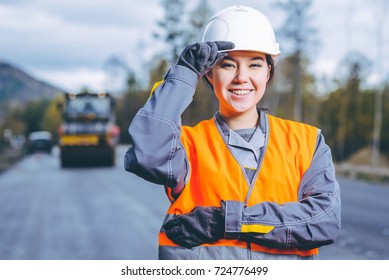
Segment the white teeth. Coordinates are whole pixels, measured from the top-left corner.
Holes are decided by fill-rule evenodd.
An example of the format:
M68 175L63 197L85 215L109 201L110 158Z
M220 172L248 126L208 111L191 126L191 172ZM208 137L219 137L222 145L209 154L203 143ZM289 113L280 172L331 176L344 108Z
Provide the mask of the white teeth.
M231 90L231 92L237 95L246 95L250 93L252 91L250 90Z

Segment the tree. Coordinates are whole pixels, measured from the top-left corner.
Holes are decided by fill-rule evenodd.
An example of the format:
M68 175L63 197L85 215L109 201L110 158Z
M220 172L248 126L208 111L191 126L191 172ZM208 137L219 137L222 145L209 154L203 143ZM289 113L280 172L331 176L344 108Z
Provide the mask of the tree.
M180 52L185 45L187 38L185 34L185 30L186 26L184 17L185 13L185 0L162 0L162 4L164 9L164 16L163 20L159 21L158 24L161 27L162 31L161 33L154 33L155 37L167 43L167 44L170 49L170 55L167 59L172 63L176 62L178 58Z
M132 120L141 107L144 105L150 95L150 91L153 85L154 84L149 84L149 89L145 90L142 90L139 82L131 71L128 76L127 83L127 89L124 95L118 98L117 99L115 111L116 120L116 124L120 127L120 142L125 143L131 142L128 135L128 128ZM154 70L153 68L150 74L151 80L156 81L160 81L167 68L167 64L166 60L161 60Z
M292 77L295 71L295 63L294 65L295 58L293 54L292 54L285 57L277 64L274 79L267 86L266 94L261 101L260 107L269 110L269 112L278 116L288 119L294 119L294 112L293 108L294 100L293 90L294 82ZM308 71L308 59L304 58L301 63L302 67L301 79L302 101L304 105L302 108L302 117L304 122L313 125L318 125L318 113L320 106L320 101L316 93L317 92L315 76Z
M386 83L383 88L382 95L383 104L382 105L382 114L383 112L382 119L382 132L380 144L380 148L383 153L385 153L385 155L389 156L389 80L387 80Z
M110 92L122 91L124 86L125 86L125 78L129 76L129 75L133 75L133 71L130 68L125 61L125 59L117 55L112 55L104 64L104 69L109 79L108 84L107 86Z
M280 30L280 35L286 39L290 44L292 54L289 58L291 59L294 66L294 69L292 77L292 89L294 97L294 119L298 121L303 121L303 76L304 68L303 61L307 59L307 49L311 41L311 37L315 30L308 24L310 19L308 13L312 4L312 0L287 0L278 2L276 5L286 13L286 18Z
M203 30L207 21L211 17L212 12L208 5L206 0L200 0L193 10L185 14L185 8L184 1L174 0L164 0L162 1L165 12L165 16L163 20L158 23L163 31L164 36L160 34L156 35L156 38L164 40L171 48L171 57L163 61L151 72L150 85L150 89L155 82L161 79L167 69L167 65L175 64L182 50L189 42L200 41ZM182 116L183 124L192 125L205 118L212 116L217 109L217 102L213 92L200 81L196 90L193 101L189 107Z
M162 79L168 68L168 61L164 59L161 59L157 65L152 69L151 68L150 76L149 90L150 92L154 85L154 84Z
M379 165L380 146L382 126L383 110L383 106L382 106L384 86L383 82L384 72L385 72L383 63L384 51L384 22L386 18L387 1L383 1L377 5L377 11L378 16L376 16L377 30L377 49L378 47L377 56L377 71L381 78L382 85L378 90L375 96L374 127L373 125L372 153L371 162L374 167L378 167Z
M190 125L195 125L200 121L212 117L215 112L218 108L218 102L212 90L201 81L199 81L194 97L192 102L188 108L184 113L182 117L183 124ZM190 13L189 18L190 18L188 31L189 37L188 41L201 41L202 33L204 29L207 22L212 15L212 11L208 5L206 0L200 0L197 6Z
M339 161L347 159L352 154L356 152L360 149L368 146L372 139L371 127L373 126L374 104L374 98L375 90L368 90L361 88L366 76L364 73L369 71L369 67L366 67L369 63L367 58L360 54L348 54L339 67L338 74L344 75L344 79L339 82L339 87L329 95L327 99L322 102L320 116L319 115L322 130L326 136L327 142L333 149L335 159Z
M188 42L193 41L200 41L202 38L202 33L204 29L207 22L213 14L211 9L208 4L208 0L200 0L198 4L195 8L190 14L189 25L190 28L188 34L189 35L187 40Z
M11 109L8 109L7 115L1 128L1 137L5 136L3 134L4 130L10 130L13 135L26 135L26 125L24 119L24 107L20 105L11 106ZM1 140L4 141L4 139Z
M45 113L51 102L49 99L45 99L30 101L25 105L15 104L11 106L8 110L5 120L1 128L4 129L10 129L13 135L23 135L27 136L31 132L42 130L44 129L42 123L43 117Z
M42 121L44 113L50 104L50 100L44 99L37 101L30 101L26 106L24 112L23 119L26 126L26 130L25 133L28 134L32 132L42 130Z
M60 127L62 120L61 112L58 107L58 104L63 104L65 103L64 96L60 95L53 99L53 100L44 112L41 122L41 128L52 133L54 139L58 139L58 128Z

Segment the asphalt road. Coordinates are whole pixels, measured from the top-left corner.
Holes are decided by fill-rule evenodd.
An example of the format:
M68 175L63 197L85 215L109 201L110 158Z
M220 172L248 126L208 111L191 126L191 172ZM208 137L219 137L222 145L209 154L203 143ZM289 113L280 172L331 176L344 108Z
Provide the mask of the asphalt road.
M62 169L59 164L58 151L54 150L53 155L39 154L31 155L18 163L12 168L0 175L0 259L39 260L125 259L132 260L157 259L157 234L168 205L168 201L161 186L151 184L123 170L122 163L125 147L119 147L117 151L117 163L115 167L72 168ZM343 213L343 227L337 242L320 250L321 259L389 259L389 186L377 185L343 179L339 179L342 191Z
M370 259L375 260L382 259L389 260L389 184L374 184L366 182L339 178L339 182L341 187L342 207L342 228L335 245L324 247L320 250L322 259L339 259L343 260L348 259L356 260L361 259L366 260Z
M117 150L117 162L115 167L71 168L61 169L58 154L55 149L52 155L36 154L28 157L6 172L0 175L0 259L94 259L157 259L157 234L168 205L168 201L161 187L148 183L124 170L122 162L125 149L121 148Z

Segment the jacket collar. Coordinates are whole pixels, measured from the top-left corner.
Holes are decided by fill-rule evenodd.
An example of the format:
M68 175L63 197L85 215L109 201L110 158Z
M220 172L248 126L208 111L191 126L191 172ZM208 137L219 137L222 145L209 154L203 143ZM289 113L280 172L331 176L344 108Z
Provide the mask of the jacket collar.
M223 134L223 137L228 145L235 146L251 150L256 154L259 149L264 146L265 138L263 131L261 128L262 119L266 118L263 113L259 111L260 116L260 120L259 124L249 142L245 140L236 132L229 128L218 111L215 115L216 122L220 129Z

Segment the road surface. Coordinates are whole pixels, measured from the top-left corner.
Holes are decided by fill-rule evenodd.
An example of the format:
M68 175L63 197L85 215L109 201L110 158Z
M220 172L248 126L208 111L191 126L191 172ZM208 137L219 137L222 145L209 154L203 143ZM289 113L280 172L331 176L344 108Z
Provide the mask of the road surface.
M0 259L40 260L125 259L149 260L157 259L157 234L169 203L161 186L151 184L123 170L122 164L125 147L119 147L117 151L117 162L115 167L71 168L61 169L57 149L51 155L37 154L27 157L5 172L0 175ZM342 191L343 213L343 227L336 244L323 248L320 253L322 259L389 259L389 186L377 185L356 181L340 179Z

